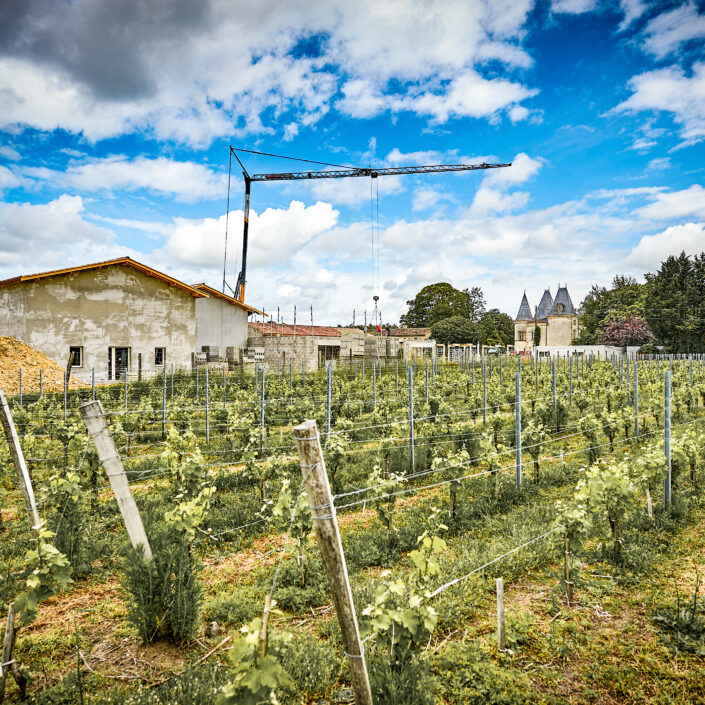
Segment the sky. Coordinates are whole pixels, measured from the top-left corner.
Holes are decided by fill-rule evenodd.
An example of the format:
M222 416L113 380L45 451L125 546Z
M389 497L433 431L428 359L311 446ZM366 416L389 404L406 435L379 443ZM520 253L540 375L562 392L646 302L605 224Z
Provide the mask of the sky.
M291 323L295 304L299 320L336 325L372 319L375 294L384 321L395 322L422 286L444 280L461 289L480 285L489 305L515 316L524 290L535 307L544 289L567 283L576 306L593 284L608 285L617 273L641 278L671 254L705 251L705 3L628 0L266 0L256 3L239 0L0 0L0 278L128 256L191 283L204 281L221 290L225 247L229 145L347 166L512 163L510 168L458 173L253 183L252 189L246 301ZM231 173L226 280L234 288L241 259L244 185L237 163ZM329 168L244 153L240 155L249 173Z

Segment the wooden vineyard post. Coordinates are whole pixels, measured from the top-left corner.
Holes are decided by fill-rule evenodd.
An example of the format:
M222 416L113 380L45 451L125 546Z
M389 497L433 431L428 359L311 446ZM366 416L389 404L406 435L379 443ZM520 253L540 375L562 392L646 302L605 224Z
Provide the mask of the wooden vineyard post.
M9 406L3 391L0 388L0 419L8 442L10 453L17 475L26 508L30 522L30 526L34 527L38 526L40 522L30 477Z
M20 670L14 657L14 648L16 636L14 603L10 603L8 613L2 651L0 658L0 703L4 702L5 687L7 680L7 676L11 673L16 681L19 691L19 699L24 700L26 694L27 678Z
M106 424L101 401L84 402L78 409L90 436L93 440L100 460L104 468L115 496L133 547L143 546L145 559L151 562L152 554L139 512L130 489L128 480L114 442Z
M315 420L308 420L294 428L295 437L317 539L331 588L347 658L356 705L372 705L371 689L347 569L328 479Z
M486 426L487 422L487 375L486 362L483 357L482 364L483 388L483 393L482 397L483 401L483 426Z
M506 635L505 613L504 596L504 591L503 578L496 578L496 591L497 613L497 636L498 650L501 651L505 649Z

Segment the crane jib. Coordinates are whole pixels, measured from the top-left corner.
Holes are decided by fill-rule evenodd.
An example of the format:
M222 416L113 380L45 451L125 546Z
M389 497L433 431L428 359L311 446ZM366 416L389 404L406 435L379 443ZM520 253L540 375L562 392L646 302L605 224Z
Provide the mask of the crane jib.
M392 175L434 173L488 169L510 167L511 163L492 164L486 163L472 165L464 164L455 164L420 166L377 168L367 168L294 172L287 172L263 174L255 174L250 177L253 182L292 180L317 179L356 177L370 177L375 178L379 176Z

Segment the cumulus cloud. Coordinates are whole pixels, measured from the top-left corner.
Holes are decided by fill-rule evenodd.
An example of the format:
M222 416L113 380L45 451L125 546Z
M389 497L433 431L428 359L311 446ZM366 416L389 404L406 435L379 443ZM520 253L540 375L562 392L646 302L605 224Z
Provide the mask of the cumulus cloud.
M689 2L667 12L663 12L650 20L643 33L643 48L657 58L662 58L677 51L685 43L691 40L705 38L705 16L699 13L695 3Z
M0 194L2 194L5 190L16 187L20 184L19 178L11 171L4 166L0 166Z
M705 218L705 189L697 183L686 189L677 191L662 191L656 194L652 202L638 210L638 214L643 218L651 220L673 220L686 217L694 217Z
M53 170L43 167L25 168L22 173L33 178L50 181L54 184L86 192L105 190L109 191L120 190L131 191L140 190L173 195L179 200L189 202L221 196L226 192L227 177L199 163L187 161L183 162L160 157L152 159L143 157L130 159L124 155L70 164L64 171Z
M0 205L0 274L7 277L73 264L81 264L131 253L128 248L117 246L112 232L88 222L84 216L84 200L79 196L63 195L45 204L7 203Z
M2 126L29 126L42 130L65 129L93 141L135 131L147 131L159 138L205 146L219 136L283 131L284 140L292 137L296 130L316 122L335 104L342 113L363 119L384 111L410 111L442 122L456 115L496 119L506 111L512 121L527 119L530 112L519 103L536 92L515 80L482 77L477 69L490 62L526 69L533 61L521 45L531 0L412 0L402 3L315 1L305 4L276 0L241 11L237 3L157 0L146 8L142 2L96 3L89 0L61 3L30 0L19 5L0 8L0 87L3 97Z
M646 72L633 77L627 84L633 95L612 109L611 113L626 112L657 111L671 113L675 122L680 125L680 134L685 144L692 144L705 138L705 63L694 64L691 76L687 76L683 70L675 66Z
M624 31L637 19L644 13L647 8L647 6L644 0L620 0L620 7L624 15L619 27L619 31Z
M591 12L597 9L598 4L597 0L552 0L551 9L554 13L565 14L581 14L587 12Z
M20 153L12 147L8 145L2 145L0 148L0 155L12 161L18 161L21 157Z
M269 266L286 264L298 250L306 246L314 237L331 228L337 223L339 213L328 203L318 202L308 207L299 201L292 201L287 209L269 208L260 213L250 210L248 266ZM186 218L174 218L174 226L164 246L157 252L157 256L172 264L181 266L206 267L222 266L224 249L225 215L218 218L190 219ZM233 211L230 215L231 232L238 232L243 216L242 211ZM236 246L232 253L233 260L237 252Z
M626 263L633 267L639 267L646 271L655 271L663 261L671 255L677 255L684 251L688 255L700 254L704 250L705 236L705 223L699 222L668 227L661 233L642 237L626 258Z

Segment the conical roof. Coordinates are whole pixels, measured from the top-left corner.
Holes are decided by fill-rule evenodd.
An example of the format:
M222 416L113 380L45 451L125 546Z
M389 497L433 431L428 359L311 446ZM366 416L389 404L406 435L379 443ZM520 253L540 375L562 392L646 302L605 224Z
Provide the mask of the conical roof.
M525 291L515 320L517 321L532 320L533 318L527 297Z
M547 317L552 308L553 304L553 299L550 293L550 289L546 289L541 299L537 310L536 317L538 319L543 319Z
M572 315L577 315L571 299L567 289L567 287L559 287L557 293L550 311L547 315L551 316Z

